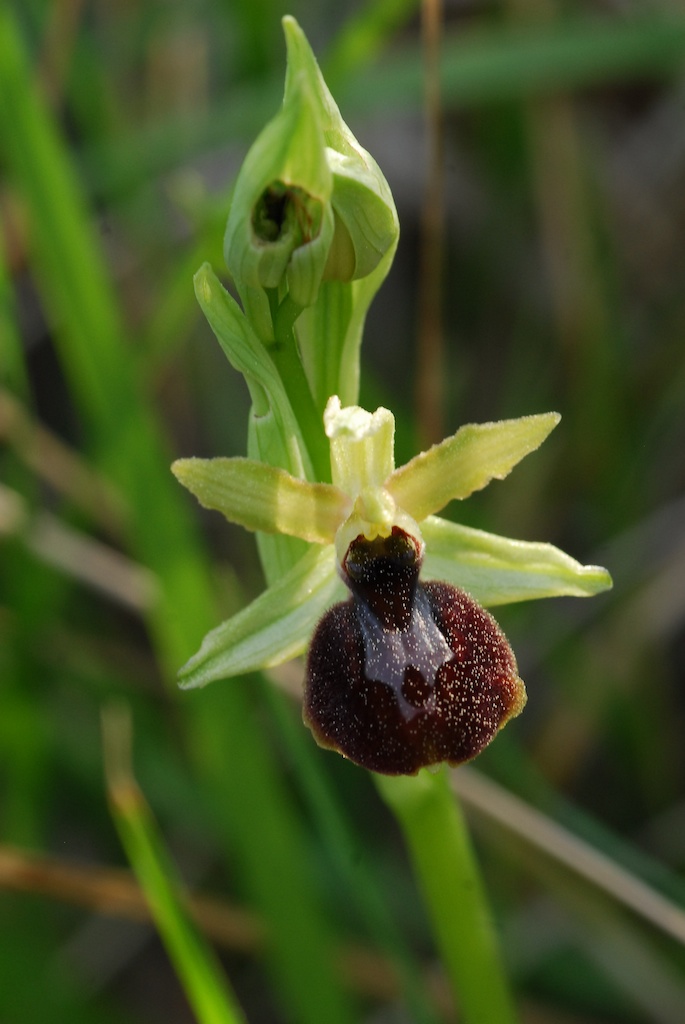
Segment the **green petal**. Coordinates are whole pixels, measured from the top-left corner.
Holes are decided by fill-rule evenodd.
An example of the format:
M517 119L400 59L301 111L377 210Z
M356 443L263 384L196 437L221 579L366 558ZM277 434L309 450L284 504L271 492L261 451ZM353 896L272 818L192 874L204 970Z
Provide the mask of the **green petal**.
M279 664L303 653L316 623L329 606L344 597L345 589L336 572L333 546L329 545L324 548L313 548L283 577L237 614L212 631L205 637L199 650L178 673L181 688L196 688L218 679L246 673Z
M422 574L427 578L444 580L465 590L483 605L492 606L539 598L559 596L592 596L611 587L613 582L606 569L596 566L584 566L551 544L513 540L456 524L431 516L420 524L426 547Z
M493 479L503 479L517 463L541 444L561 419L556 412L491 423L464 425L454 435L420 454L393 473L385 485L399 505L419 521L443 508L451 500L465 498L484 487Z
M351 503L341 491L329 484L314 484L295 478L284 470L245 458L220 458L208 459L190 458L175 461L172 470L181 483L190 490L204 507L219 511L230 521L254 531L285 534L318 544L330 544L334 539L336 531L350 511Z

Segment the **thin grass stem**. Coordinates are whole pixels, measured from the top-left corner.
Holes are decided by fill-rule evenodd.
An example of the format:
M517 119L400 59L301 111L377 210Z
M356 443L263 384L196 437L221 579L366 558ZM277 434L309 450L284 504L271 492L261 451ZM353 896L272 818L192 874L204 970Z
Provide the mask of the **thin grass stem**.
M157 928L199 1024L242 1024L245 1020L212 949L208 946L192 921L177 873L143 794L135 781L130 763L131 725L130 715L126 708L109 706L103 714L103 726L106 776L111 809L122 843L147 900Z

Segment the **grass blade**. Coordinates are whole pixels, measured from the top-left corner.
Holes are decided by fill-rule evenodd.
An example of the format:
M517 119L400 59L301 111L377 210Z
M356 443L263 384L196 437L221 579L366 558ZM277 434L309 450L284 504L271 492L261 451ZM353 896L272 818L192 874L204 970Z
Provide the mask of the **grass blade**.
M122 843L147 900L158 930L192 1007L200 1024L241 1024L245 1019L235 1000L214 953L196 928L188 912L179 879L144 796L136 782L130 765L131 721L127 710L111 706L103 713L103 728L106 776L111 809Z

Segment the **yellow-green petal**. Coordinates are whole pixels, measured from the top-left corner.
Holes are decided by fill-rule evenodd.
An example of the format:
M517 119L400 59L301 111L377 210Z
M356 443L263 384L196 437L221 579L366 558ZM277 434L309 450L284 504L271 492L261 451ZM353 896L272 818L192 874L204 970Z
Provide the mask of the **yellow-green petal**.
M324 415L325 432L330 440L332 477L335 485L354 499L363 492L381 486L394 469L394 417L390 411L381 407L370 413L358 406L342 406L338 396L332 396L328 401Z
M212 681L275 666L303 653L316 624L328 607L343 598L345 589L336 572L333 545L322 548L312 548L291 570L240 612L206 635L199 650L179 672L179 684L185 689L203 686Z
M317 544L330 544L334 539L336 531L351 510L351 501L337 488L328 484L313 484L294 477L284 470L246 458L188 458L173 462L172 470L179 481L190 490L204 507L219 511L229 520L250 530L284 534Z
M539 447L560 420L559 414L553 412L514 419L482 424L466 424L456 434L415 457L391 475L385 485L398 504L418 521L439 511L453 499L462 499L483 488L493 479L503 479L520 460Z
M443 580L464 589L483 605L492 606L534 599L561 596L590 597L610 588L613 581L605 568L592 565L583 565L551 544L510 539L453 523L432 515L420 524L426 547L423 569L423 578Z

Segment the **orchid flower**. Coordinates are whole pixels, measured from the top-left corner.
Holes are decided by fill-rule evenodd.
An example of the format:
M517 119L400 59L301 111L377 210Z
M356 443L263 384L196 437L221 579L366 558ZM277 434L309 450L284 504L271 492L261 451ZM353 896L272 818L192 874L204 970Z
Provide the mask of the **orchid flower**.
M246 458L184 459L173 463L174 474L205 505L248 529L299 538L311 546L294 566L240 612L208 634L198 652L179 673L182 687L198 687L217 679L274 666L309 650L304 715L317 741L374 770L392 774L413 774L421 767L443 761L454 764L473 758L526 702L512 651L492 616L481 607L556 595L590 596L611 585L606 569L580 564L552 545L511 540L454 523L434 515L453 499L464 499L494 479L503 479L521 458L536 449L560 420L556 412L464 427L396 470L394 463L394 416L384 407L370 413L357 406L343 407L335 395L327 403L324 420L330 444L332 483L311 483L281 469ZM353 596L344 603L346 584Z
M469 761L524 707L526 696L511 647L485 606L563 594L586 596L611 586L605 569L581 565L552 545L510 540L453 523L435 513L505 475L544 440L560 419L553 413L464 427L397 469L394 460L394 417L386 408L369 413L357 405L361 335L366 309L390 267L399 236L397 213L385 177L344 122L301 30L293 18L284 18L288 64L283 107L252 145L236 181L225 237L225 255L240 305L205 264L194 278L198 300L230 363L244 375L252 398L247 458L181 459L172 466L177 477L205 506L256 533L268 588L248 606L208 634L197 652L179 673L185 688L277 665L308 650L303 715L318 742L373 770L388 774L415 774L422 766Z

